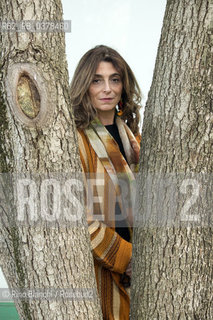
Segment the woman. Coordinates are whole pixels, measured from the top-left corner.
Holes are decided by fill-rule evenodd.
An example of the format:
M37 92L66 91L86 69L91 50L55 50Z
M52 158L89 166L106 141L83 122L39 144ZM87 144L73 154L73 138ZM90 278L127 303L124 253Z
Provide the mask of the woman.
M71 84L71 97L75 120L78 131L80 154L83 170L87 179L87 215L95 268L97 286L101 302L104 319L129 319L129 290L131 274L131 258L132 254L131 233L132 215L131 190L134 179L133 173L136 172L139 158L139 141L140 137L138 129L139 119L139 112L141 96L139 87L132 71L123 58L114 49L101 45L90 50L83 56L78 65Z

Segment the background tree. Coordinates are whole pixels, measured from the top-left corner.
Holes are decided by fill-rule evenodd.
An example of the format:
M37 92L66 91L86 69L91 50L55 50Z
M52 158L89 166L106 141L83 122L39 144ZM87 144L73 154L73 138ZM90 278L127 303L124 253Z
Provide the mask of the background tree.
M213 10L212 1L192 0L168 1L164 20L153 79L146 106L143 126L140 171L138 182L138 189L136 226L134 230L133 253L133 275L131 297L131 313L132 319L213 319L213 312L212 286L213 282L213 255L212 246L213 242L212 223L212 179L213 159L212 155L213 121L212 109L213 89Z
M1 33L1 68L0 75L1 81L0 98L0 169L2 173L1 178L1 233L3 241L1 248L1 262L3 271L8 283L9 287L38 289L51 288L65 288L82 289L84 294L88 293L85 288L91 289L89 298L60 299L23 300L19 299L15 301L21 319L101 319L101 312L97 297L92 255L90 251L90 243L83 208L83 197L82 186L80 182L74 185L75 195L80 202L75 201L69 178L73 178L72 174L80 171L80 162L78 154L77 139L73 118L69 110L70 105L68 76L63 32L15 32L15 26L7 24L6 28L13 29ZM60 0L42 2L38 0L20 1L10 1L0 2L0 16L2 21L62 21L62 8ZM63 219L54 224L55 218L61 214L59 201L64 208L68 207L68 219ZM22 210L22 224L17 217L17 204ZM69 196L73 195L72 204L67 197L62 198L62 191ZM49 205L47 213L42 207L40 200ZM78 218L75 225L69 219L69 215ZM39 25L44 29L48 25ZM24 197L21 191L26 192ZM78 290L72 293L77 295Z

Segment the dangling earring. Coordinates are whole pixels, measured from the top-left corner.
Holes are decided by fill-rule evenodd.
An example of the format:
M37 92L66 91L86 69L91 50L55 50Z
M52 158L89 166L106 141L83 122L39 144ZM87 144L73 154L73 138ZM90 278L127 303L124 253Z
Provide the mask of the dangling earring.
M123 104L121 99L118 103L118 110L117 115L120 116L123 114Z

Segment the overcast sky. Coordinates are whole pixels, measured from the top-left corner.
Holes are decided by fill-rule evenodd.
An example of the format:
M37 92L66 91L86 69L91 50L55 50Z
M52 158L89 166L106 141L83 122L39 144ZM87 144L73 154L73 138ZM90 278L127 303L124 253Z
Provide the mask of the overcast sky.
M64 15L64 20L72 20L72 29L71 33L66 33L66 49L69 71L70 81L72 77L77 64L83 54L96 45L103 44L110 46L117 50L125 59L135 74L144 97L143 104L144 106L150 88L155 61L166 3L166 0L77 0L62 0ZM0 269L0 287L3 288L7 286Z

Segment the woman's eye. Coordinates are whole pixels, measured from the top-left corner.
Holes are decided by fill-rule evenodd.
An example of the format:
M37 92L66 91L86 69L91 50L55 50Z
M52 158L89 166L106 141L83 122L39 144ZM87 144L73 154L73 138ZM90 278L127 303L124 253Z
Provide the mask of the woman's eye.
M101 80L99 79L95 79L91 82L94 84L96 84L100 83Z
M112 81L116 83L121 81L120 80L119 78L118 78L113 78Z

